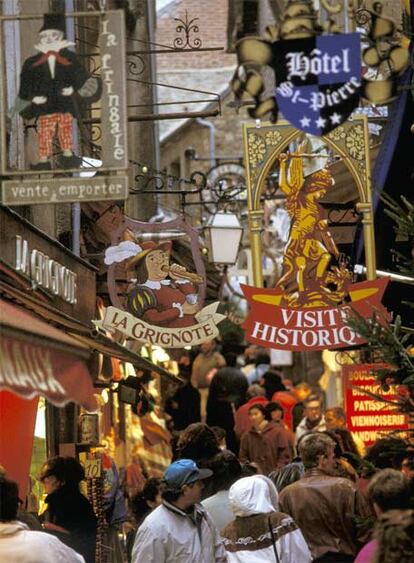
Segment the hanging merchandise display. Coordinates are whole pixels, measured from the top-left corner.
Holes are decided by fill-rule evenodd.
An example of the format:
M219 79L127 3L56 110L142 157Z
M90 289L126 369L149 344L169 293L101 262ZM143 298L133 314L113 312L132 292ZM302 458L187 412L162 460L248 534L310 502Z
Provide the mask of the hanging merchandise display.
M348 315L354 310L366 318L376 309L385 323L390 316L381 303L388 279L375 280L375 247L372 220L367 121L365 116L359 116L358 122L347 122L336 132L322 138L308 137L287 124L273 126L266 124L262 127L244 126L250 232L255 287L241 286L250 306L249 316L244 324L247 340L261 346L296 351L334 349L358 345L364 342L347 324ZM334 179L329 163L335 162L335 153L342 158L355 180L360 201L355 205L366 218L364 222L364 234L368 280L353 284L353 277L348 266L349 258L340 251L329 229L329 218L322 201L334 188ZM286 198L286 207L290 220L290 230L283 257L283 272L273 289L263 288L261 240L260 236L264 213L260 197L265 185L268 172L276 162L279 166L278 174L279 188Z
M272 122L277 122L279 110L290 123L304 132L320 136L325 134L344 123L358 105L361 96L371 103L382 104L390 102L396 96L397 80L409 63L409 40L402 34L397 34L396 24L389 18L382 15L382 2L374 2L372 8L359 10L351 14L359 27L356 33L340 33L339 26L329 17L323 26L317 25L317 14L311 0L290 0L285 7L280 26L269 26L263 38L246 36L235 45L239 64L231 84L237 103L241 103L244 93L250 94L254 107L249 109L250 116L257 119L269 116ZM273 80L274 96L269 96L271 86L264 67L270 67L274 72ZM332 14L331 5L325 2L322 6ZM336 14L347 8L338 4Z
M103 321L95 321L96 326L101 329L120 332L132 339L168 348L179 348L200 343L215 338L218 334L217 324L225 317L217 312L218 301L203 308L206 284L205 271L199 247L198 232L181 219L159 224L144 223L125 217L119 229L114 232L112 245L105 251L105 263L108 267L108 287L112 306L107 307ZM177 263L180 258L179 245L191 250L191 261L185 265Z

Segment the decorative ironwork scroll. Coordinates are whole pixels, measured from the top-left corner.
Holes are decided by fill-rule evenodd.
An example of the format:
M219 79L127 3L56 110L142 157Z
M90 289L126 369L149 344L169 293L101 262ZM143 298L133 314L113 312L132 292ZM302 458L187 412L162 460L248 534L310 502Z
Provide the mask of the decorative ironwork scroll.
M200 49L202 46L202 40L198 37L193 37L193 35L197 35L199 32L199 27L195 22L199 20L199 18L189 18L186 10L185 15L185 19L178 18L174 18L174 21L179 22L176 28L176 32L183 35L175 38L173 42L173 46L178 50L193 49Z

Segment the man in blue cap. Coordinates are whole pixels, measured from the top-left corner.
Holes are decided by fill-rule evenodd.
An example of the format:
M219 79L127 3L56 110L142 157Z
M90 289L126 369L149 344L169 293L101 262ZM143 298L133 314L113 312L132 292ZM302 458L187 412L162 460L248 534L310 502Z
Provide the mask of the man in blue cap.
M163 478L162 504L155 509L144 521L138 530L135 540L132 555L132 563L223 563L227 561L226 553L219 533L207 511L200 504L203 481L214 473L208 469L199 469L193 460L182 459L172 463L167 469Z

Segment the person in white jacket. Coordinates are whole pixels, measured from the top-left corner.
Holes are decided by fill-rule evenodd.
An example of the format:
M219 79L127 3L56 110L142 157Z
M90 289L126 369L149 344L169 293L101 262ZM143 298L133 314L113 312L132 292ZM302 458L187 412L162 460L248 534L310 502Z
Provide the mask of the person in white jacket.
M144 521L138 529L132 552L132 563L223 563L227 562L226 552L218 531L208 513L200 504L202 488L202 480L212 476L213 472L208 469L199 469L193 460L182 459L172 463L167 469L163 478L162 504L155 509Z
M228 563L308 563L312 561L312 556L302 533L291 517L278 510L278 494L274 485L267 477L259 475L243 478L232 485L229 492L229 499L235 519L221 531L228 558Z
M18 488L16 483L4 477L0 477L0 562L11 563L85 563L83 557L51 534L39 531L30 531L26 524L17 520L18 502Z

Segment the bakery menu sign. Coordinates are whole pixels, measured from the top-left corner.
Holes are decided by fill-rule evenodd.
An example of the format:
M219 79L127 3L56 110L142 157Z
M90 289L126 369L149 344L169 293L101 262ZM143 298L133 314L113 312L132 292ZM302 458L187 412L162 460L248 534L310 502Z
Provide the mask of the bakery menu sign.
M343 376L344 394L347 418L347 428L361 439L367 447L380 438L392 433L405 434L408 429L407 416L396 409L395 401L399 390L394 386L390 385L388 390L384 391L375 379L373 370L386 367L378 364L356 364L343 366L342 370ZM376 395L385 400L376 399L367 393Z

